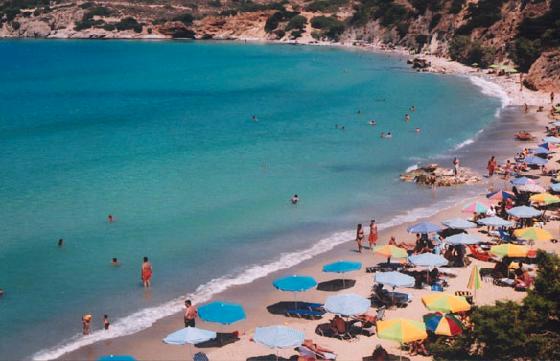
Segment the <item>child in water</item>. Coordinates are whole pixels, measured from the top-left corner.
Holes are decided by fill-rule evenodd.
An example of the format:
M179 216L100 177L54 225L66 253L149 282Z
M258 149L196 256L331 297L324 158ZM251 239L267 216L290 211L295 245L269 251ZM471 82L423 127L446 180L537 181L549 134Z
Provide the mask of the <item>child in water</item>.
M105 314L104 317L103 326L104 324L104 329L107 330L108 330L110 326L110 322L108 318L108 315Z

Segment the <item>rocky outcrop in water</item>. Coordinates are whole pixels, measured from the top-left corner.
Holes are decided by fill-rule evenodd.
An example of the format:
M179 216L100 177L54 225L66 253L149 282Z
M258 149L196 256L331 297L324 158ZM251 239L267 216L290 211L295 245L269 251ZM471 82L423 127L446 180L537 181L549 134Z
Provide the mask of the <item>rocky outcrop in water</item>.
M401 175L400 180L408 182L413 182L429 186L443 187L456 185L469 184L467 185L479 183L481 179L480 176L468 168L462 167L460 168L457 176L455 176L452 169L443 168L438 166L437 164L431 164L407 172Z

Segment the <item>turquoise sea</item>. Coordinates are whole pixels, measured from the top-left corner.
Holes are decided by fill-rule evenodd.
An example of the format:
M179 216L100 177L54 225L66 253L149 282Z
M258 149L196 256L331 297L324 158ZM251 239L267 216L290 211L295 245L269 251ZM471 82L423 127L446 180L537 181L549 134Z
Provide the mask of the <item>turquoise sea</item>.
M494 119L501 100L486 96L467 78L413 72L402 58L326 47L206 42L1 40L0 49L0 286L6 293L0 300L0 359L49 358L99 339L130 333L146 327L156 319L180 309L178 297L187 294L201 302L231 284L242 283L310 257L348 240L357 222L366 223L372 216L387 225L398 215L414 216L413 209L425 209L434 203L431 191L399 182L398 175L421 158L439 157L445 163ZM94 331L101 327L101 314L110 314L114 326L111 333L96 332L87 338L78 337L83 313L94 313ZM140 284L139 269L143 255L150 257L155 271L152 293L146 294ZM288 201L297 192L301 203L295 208ZM381 131L393 132L393 139L380 139ZM119 268L110 266L112 256L123 262ZM108 213L117 219L112 225L106 221ZM59 237L65 239L64 248L56 247ZM404 113L411 113L411 123L404 122ZM441 191L441 200L453 191ZM378 121L375 127L367 124L370 119Z

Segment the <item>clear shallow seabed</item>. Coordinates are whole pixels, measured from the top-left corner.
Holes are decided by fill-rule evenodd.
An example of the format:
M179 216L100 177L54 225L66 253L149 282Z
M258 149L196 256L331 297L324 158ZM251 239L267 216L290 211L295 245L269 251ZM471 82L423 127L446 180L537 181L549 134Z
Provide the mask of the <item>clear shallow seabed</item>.
M294 264L348 240L356 223L374 217L388 226L397 214L434 204L431 191L400 182L397 175L420 159L451 156L493 120L501 99L485 96L470 79L412 72L401 58L323 47L196 42L78 41L0 41L0 285L7 293L0 301L0 359L53 357L89 342L138 330L180 308L177 298L218 277L225 277L198 289L194 299L203 300L226 285L246 282L266 273ZM82 313L94 313L94 330L101 327L101 314L110 314L114 326L111 333L98 332L85 339L78 336ZM138 280L141 257L149 256L155 268L152 293L147 297ZM293 208L288 201L294 192L300 195L301 203ZM417 106L410 123L403 122L411 104ZM392 131L393 140L380 140L380 131ZM111 257L118 257L123 266L110 266ZM60 237L66 241L62 250L55 245ZM107 214L113 214L117 222L108 225ZM444 189L441 198L458 192ZM367 125L369 119L377 119L377 127ZM345 130L335 129L335 124L345 125ZM254 113L259 122L250 121Z

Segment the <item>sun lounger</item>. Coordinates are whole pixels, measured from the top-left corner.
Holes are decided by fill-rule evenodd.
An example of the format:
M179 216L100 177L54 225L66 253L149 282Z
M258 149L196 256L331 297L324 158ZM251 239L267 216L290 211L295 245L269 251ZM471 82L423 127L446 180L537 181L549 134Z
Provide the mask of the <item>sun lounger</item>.
M308 358L316 360L336 360L336 354L327 352L324 352L318 353L303 345L302 345L297 348L297 350L303 358Z
M469 304L473 304L473 297L471 292L469 291L456 291L455 294L455 296L458 296L465 297L465 298Z
M308 318L315 319L321 318L325 313L324 309L322 304L318 303L309 303L303 302L298 304L300 307L296 309L291 309L286 311L286 315L292 317Z
M473 245L469 245L468 247L470 251L470 256L481 261L489 262L493 260L492 256L487 252L485 251L480 250L477 246Z

